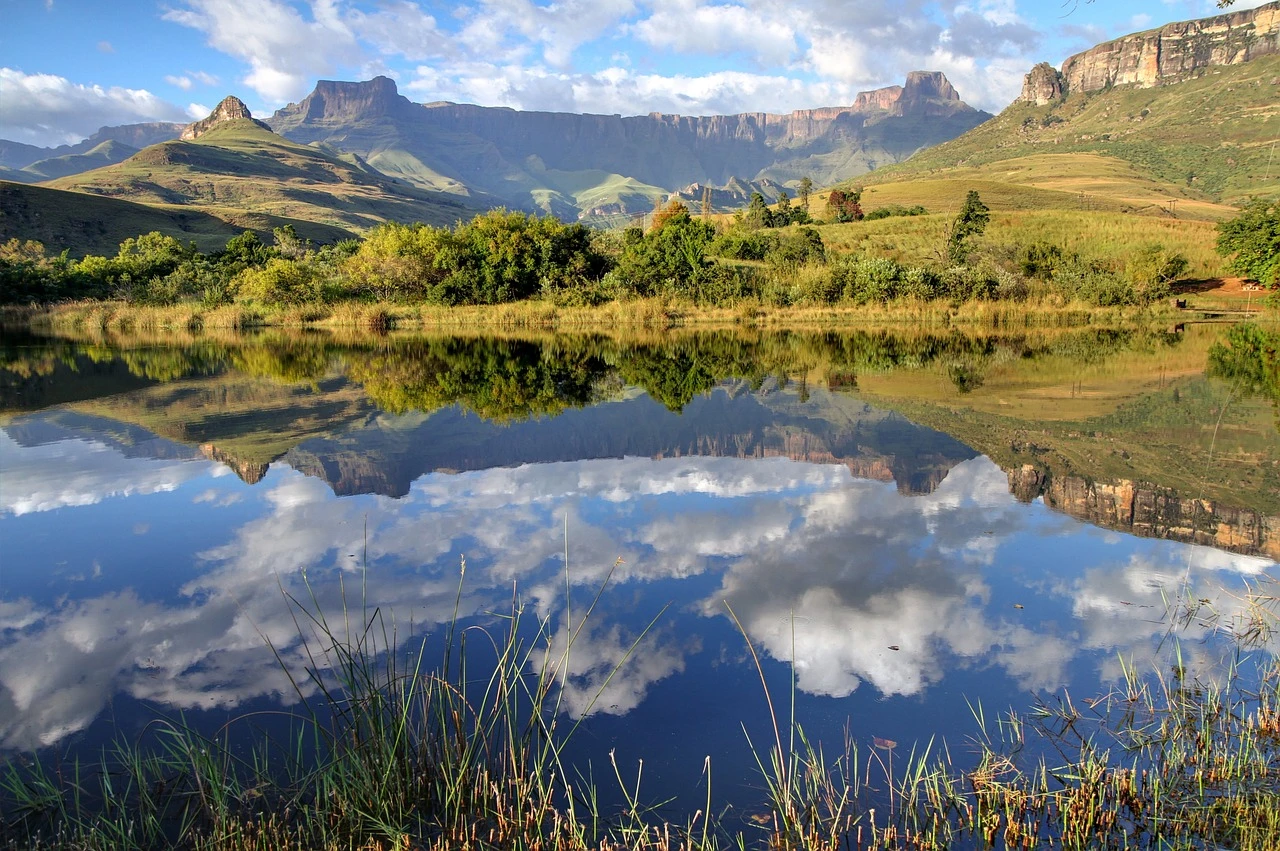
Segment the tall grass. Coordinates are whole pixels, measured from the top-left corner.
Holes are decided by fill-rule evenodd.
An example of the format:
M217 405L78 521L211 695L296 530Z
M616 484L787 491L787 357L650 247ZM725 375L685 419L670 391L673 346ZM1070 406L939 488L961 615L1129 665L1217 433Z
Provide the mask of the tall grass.
M739 624L759 678L772 741L751 742L768 812L745 830L715 818L710 757L703 766L707 793L682 823L656 818L641 802L642 764L633 777L610 758L623 808L612 814L600 806L600 789L563 759L578 725L560 711L574 643L592 617L605 587L575 618L566 604L563 620L530 616L516 595L506 613L486 625L460 622L464 561L451 620L443 629L440 656L428 658L426 641L402 643L398 631L414 629L362 601L328 614L305 578L300 597L283 590L307 664L303 680L292 680L301 708L284 714L286 734L268 737L250 732L263 716L245 716L212 733L202 733L179 718L155 720L138 742L117 742L94 765L11 761L0 770L0 847L58 849L459 849L742 849L844 849L1047 848L1272 849L1280 828L1280 668L1273 659L1245 672L1245 650L1275 626L1275 598L1254 594L1250 616L1233 625L1242 648L1221 679L1212 684L1187 680L1174 645L1172 673L1141 675L1126 663L1122 680L1103 695L1082 702L1065 693L1041 700L1028 712L989 720L980 702L971 704L976 728L969 767L959 766L947 744L931 740L901 753L898 743L878 739L862 753L851 739L833 759L811 741L796 715L794 671L788 695L771 693L760 656ZM1201 616L1190 599L1172 606L1172 618Z

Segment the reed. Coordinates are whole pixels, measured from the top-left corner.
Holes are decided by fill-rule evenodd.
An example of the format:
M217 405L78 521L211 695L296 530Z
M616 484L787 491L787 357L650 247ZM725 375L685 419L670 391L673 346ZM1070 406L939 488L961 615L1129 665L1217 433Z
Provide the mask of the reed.
M404 642L399 632L415 631L342 588L340 610L328 613L305 578L299 597L281 589L308 664L303 678L292 681L301 708L286 714L288 733L242 745L257 718L243 717L212 733L202 733L177 718L156 719L136 741L118 741L93 765L11 760L0 769L0 847L48 849L180 848L207 851L294 848L351 849L608 849L713 851L732 848L825 849L1064 848L1271 849L1280 830L1280 666L1272 659L1246 671L1245 645L1215 682L1188 681L1173 643L1171 672L1140 673L1122 660L1123 679L1103 694L1082 702L1066 692L1037 702L1028 712L989 719L980 702L971 704L976 729L973 761L961 767L947 744L932 739L901 755L897 743L879 740L863 752L850 738L834 759L808 738L796 714L794 671L788 695L770 693L760 656L739 624L759 678L771 741L751 743L769 814L758 827L732 827L715 816L710 757L704 765L706 796L682 823L658 817L642 801L643 763L632 773L609 758L625 806L617 814L603 811L598 788L562 760L578 726L561 713L561 689L576 639L594 615L605 586L582 611L555 621L530 615L515 595L506 614L484 625L458 620L466 573L463 561L451 621L442 628L440 655L429 659L425 642ZM1274 626L1276 598L1255 588L1238 634L1244 640ZM1172 601L1169 619L1187 616L1189 601ZM477 670L476 651L486 658L487 672Z

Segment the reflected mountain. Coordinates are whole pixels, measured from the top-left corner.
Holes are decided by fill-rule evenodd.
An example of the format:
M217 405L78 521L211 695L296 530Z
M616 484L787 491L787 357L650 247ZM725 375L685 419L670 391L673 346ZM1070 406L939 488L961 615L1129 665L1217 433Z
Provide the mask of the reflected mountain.
M508 339L411 338L339 346L322 335L131 349L61 343L8 348L2 408L14 412L35 401L68 400L40 421L75 431L74 413L125 423L198 450L251 484L262 480L276 461L322 480L337 494L403 497L423 474L597 458L692 456L762 458L844 464L855 477L894 483L903 494L930 494L956 465L984 453L1006 470L1010 492L1024 501L1039 500L1078 519L1126 533L1205 544L1243 553L1280 557L1280 436L1267 422L1265 405L1235 401L1219 416L1220 386L1203 377L1206 352L1216 337L1196 331L1184 335L1089 330L1039 338L886 333L697 334L639 342L597 336ZM1079 377L1094 370L1111 383L1076 394ZM22 445L30 418L9 414L9 433ZM1010 398L1030 400L1024 415L1007 414ZM1065 374L1073 391L1045 404ZM973 386L954 385L958 373L984 376ZM1107 378L1104 365L1123 359L1124 372ZM1093 400L1101 394L1117 401L1101 408ZM1205 423L1219 422L1210 442Z
M336 496L326 483L280 464L252 488L202 460L174 462L132 457L87 436L26 447L0 441L6 494L35 492L57 467L82 472L92 458L101 470L96 497L61 501L66 521L94 528L104 576L65 594L39 578L71 542L40 540L33 525L53 503L7 517L6 536L35 573L0 596L0 744L18 749L55 744L88 727L118 693L172 710L235 709L253 700L289 703L312 658L284 595L306 601L340 624L357 586L364 606L401 625L397 639L408 644L448 621L456 605L466 623L491 624L517 594L531 621L564 622L567 585L579 614L600 588L605 591L564 672L566 711L578 715L619 715L635 711L669 682L706 681L733 695L753 679L726 603L752 639L775 662L793 663L804 696L862 700L856 716L888 726L907 698L934 717L962 717L957 696L983 677L983 697L994 702L1038 688L1056 688L1123 658L1156 659L1153 639L1170 628L1155 608L1163 598L1189 593L1228 619L1245 610L1238 580L1266 572L1264 560L1171 543L1108 535L1011 496L1005 472L984 458L960 460L928 495L907 495L887 483L854 477L846 465L751 457L598 458L421 475L403 496ZM145 561L135 532L110 522L110 502L143 494L129 516L153 527L183 516L182 542ZM1213 668L1215 626L1197 618L1185 628L1185 664L1192 673ZM125 564L147 570L150 582L101 587ZM468 564L459 603L459 558ZM1149 617L1133 618L1133 606L1154 608ZM232 513L214 507L240 498Z

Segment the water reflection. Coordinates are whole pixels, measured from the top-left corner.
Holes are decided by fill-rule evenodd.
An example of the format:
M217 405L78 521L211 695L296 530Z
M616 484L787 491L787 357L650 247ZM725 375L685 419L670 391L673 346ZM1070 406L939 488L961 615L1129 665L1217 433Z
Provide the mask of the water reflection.
M122 694L172 710L233 710L255 701L291 703L309 662L285 596L311 601L336 618L354 598L394 619L402 644L437 633L454 611L462 557L468 564L459 611L468 622L493 623L515 595L530 614L562 625L568 585L576 613L608 582L594 616L576 640L564 682L566 711L599 719L642 716L646 700L711 683L735 704L750 685L731 610L776 673L792 662L803 699L823 702L835 728L852 717L865 729L900 724L907 706L962 728L964 694L977 689L990 704L1024 704L1026 691L1097 684L1119 675L1119 658L1146 668L1158 664L1167 600L1188 599L1205 609L1180 628L1184 666L1210 678L1222 649L1212 638L1244 613L1243 582L1268 573L1277 538L1268 467L1188 493L1143 475L1162 459L1136 443L1101 457L1095 448L1167 427L1151 400L1179 391L1178 417L1217 391L1197 374L1124 401L1093 426L1038 424L985 414L983 393L1002 394L1027 375L1000 371L1051 368L1062 344L938 338L910 341L865 336L686 342L668 349L617 343L425 342L368 351L294 343L269 349L134 354L127 374L152 382L120 388L109 352L66 351L6 380L27 409L55 390L66 404L6 417L0 436L0 517L7 546L0 595L0 746L27 749L73 741ZM962 356L989 376L952 415L961 439L919 424L852 391L887 376L948 382L950 359ZM1261 406L1228 411L1240 459L1273 452L1275 431L1247 432L1242 426L1271 414ZM941 415L930 385L898 405L923 419ZM113 391L97 397L70 389L87 374ZM1178 341L1155 341L1152 358L1181 352ZM1178 537L1220 545L1221 550L1176 543Z
M337 498L322 481L279 467L248 497L255 504L250 520L219 525L221 543L177 558L168 568L184 578L170 594L130 587L99 595L88 588L71 598L6 600L4 644L0 652L0 734L7 747L45 746L87 726L117 692L176 708L234 707L256 697L292 700L291 685L263 640L269 640L299 683L308 662L281 592L315 599L332 617L344 610L339 579L405 626L402 639L445 622L453 610L461 554L470 565L461 608L466 617L501 611L514 586L533 611L556 622L564 616L563 528L569 526L570 584L588 597L612 573L612 589L571 656L567 708L619 714L637 707L653 683L678 674L709 676L703 648L731 641L726 600L751 636L774 660L794 661L801 691L843 698L867 682L881 696L916 696L970 666L996 666L1018 690L1065 685L1073 660L1109 670L1110 658L1151 657L1150 637L1166 628L1154 607L1149 621L1132 617L1133 606L1156 606L1189 576L1192 594L1207 597L1228 617L1240 601L1221 592L1221 573L1257 576L1269 562L1236 555L1112 536L1114 541L1043 509L1030 510L1009 495L1005 473L985 458L961 462L928 496L903 496L891 485L853 477L846 467L769 458L597 459L423 476L404 497ZM203 506L248 490L204 462L185 462L165 499ZM608 677L652 616L673 600L673 617L645 639L618 676ZM18 449L4 443L6 470L47 448ZM109 451L125 469L144 473L154 462ZM129 544L120 533L99 545L107 551ZM1188 665L1211 650L1188 648ZM359 567L367 544L367 582Z

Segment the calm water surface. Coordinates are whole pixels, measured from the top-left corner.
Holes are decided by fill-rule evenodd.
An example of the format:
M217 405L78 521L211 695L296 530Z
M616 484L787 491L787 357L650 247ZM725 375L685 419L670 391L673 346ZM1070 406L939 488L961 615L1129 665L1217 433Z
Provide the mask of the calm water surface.
M562 704L570 719L585 718L572 743L574 762L611 778L610 751L627 772L644 759L644 797L696 801L706 756L726 801L750 806L760 784L746 741L768 738L768 706L745 639L757 649L776 702L801 720L810 736L834 751L887 738L903 749L941 736L961 763L977 727L970 705L994 714L1063 692L1087 698L1107 692L1127 663L1145 672L1169 667L1175 646L1190 676L1214 679L1234 647L1226 638L1248 587L1274 573L1280 548L1280 440L1271 406L1203 373L1213 328L1182 332L970 338L957 335L701 335L632 342L593 338L335 341L324 337L270 337L161 346L137 341L52 342L8 337L0 385L0 750L83 755L164 715L213 728L236 714L293 704L309 663L286 594L339 618L344 606L378 608L393 621L403 650L440 642L461 585L463 621L500 631L513 603L557 637L601 595L571 651ZM1198 611L1175 624L1168 606L1181 600Z

